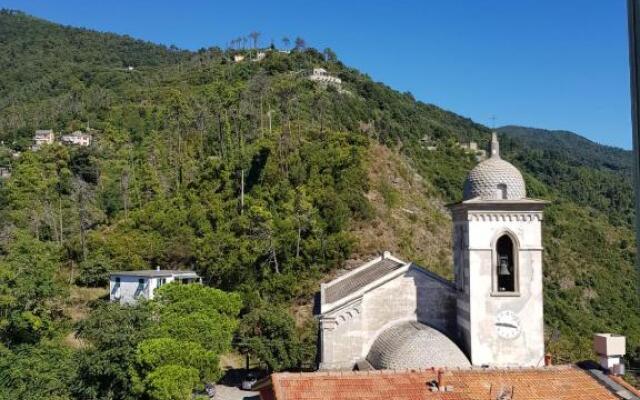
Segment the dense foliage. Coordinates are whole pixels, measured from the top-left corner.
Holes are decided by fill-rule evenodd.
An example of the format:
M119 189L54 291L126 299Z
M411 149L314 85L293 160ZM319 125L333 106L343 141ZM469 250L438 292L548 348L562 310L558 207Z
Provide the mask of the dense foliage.
M314 362L314 324L291 314L291 307L310 302L320 279L348 259L358 238L352 232L353 223L366 224L370 217L367 149L379 142L405 155L432 190L427 194L435 202L460 200L462 183L476 159L457 145L460 140L488 141L488 128L395 91L340 63L334 55L300 47L288 54L270 51L262 62L231 62L233 51L214 48L189 53L113 35L54 25L19 13L2 11L0 17L0 89L4 93L0 105L0 166L10 167L12 176L0 184L0 398L40 398L182 399L221 375L217 359L233 348L251 353L272 370L304 367ZM595 330L626 333L632 352L640 343L639 297L636 290L630 188L624 160L612 151L592 163L590 153L555 147L525 145L503 139L505 156L523 169L530 195L554 200L545 220L545 309L550 349L564 362L590 357L590 336ZM79 286L102 287L110 270L151 268L195 268L207 286L165 286L153 303L125 308L96 300L87 316L73 318L67 296ZM56 145L28 151L33 130L49 128L65 133L89 125L96 141L89 149ZM313 85L301 72L320 65L343 80L343 90ZM398 196L391 189L384 191L385 201L392 207Z

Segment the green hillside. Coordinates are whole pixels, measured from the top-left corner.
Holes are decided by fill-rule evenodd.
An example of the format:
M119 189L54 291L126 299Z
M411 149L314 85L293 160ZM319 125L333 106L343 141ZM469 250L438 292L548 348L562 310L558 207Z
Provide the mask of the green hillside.
M4 93L0 102L0 164L11 168L12 177L0 183L0 399L81 399L181 398L222 375L213 362L232 351L248 351L270 370L305 368L315 360L315 328L309 312L314 291L336 270L387 246L441 274L451 274L449 220L441 205L460 199L463 181L476 158L459 147L458 141L472 139L488 142L489 130L471 120L415 100L410 93L400 93L339 62L331 52L299 47L288 54L271 50L263 61L231 62L234 51L212 48L194 52L179 51L110 34L59 26L18 13L0 11L0 90ZM627 154L595 145L582 155L560 151L553 135L548 141L507 133L502 134L504 156L523 170L530 196L552 200L545 221L545 313L549 347L559 363L591 358L591 334L597 330L625 333L634 357L640 344L640 298L636 289L635 254ZM195 268L209 287L196 292L166 288L158 301L126 309L104 303L104 287L109 270L150 268ZM95 144L88 149L52 145L35 152L27 150L34 130L52 128L59 134L88 126L94 129ZM319 65L343 80L343 91L314 85L301 73ZM382 228L388 236L381 240L374 229ZM167 387L179 394L162 398ZM157 349L171 349L158 358Z
M610 222L615 225L632 225L635 216L632 182L633 168L633 152L597 144L571 132L547 130L510 126L497 129L507 135L509 141L504 144L509 150L509 154L519 165L535 174L537 178L552 188L561 192L562 196L575 202L583 207L596 209L606 214Z

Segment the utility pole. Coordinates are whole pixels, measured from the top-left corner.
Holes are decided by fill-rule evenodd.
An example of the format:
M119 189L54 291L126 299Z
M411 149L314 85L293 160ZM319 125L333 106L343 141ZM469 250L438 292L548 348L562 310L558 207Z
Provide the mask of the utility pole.
M640 0L627 0L628 10L629 48L630 77L631 89L631 108L634 163L634 180L635 196L636 218L636 240L637 254L640 254L640 135L639 129L640 115L639 83L640 78ZM640 257L636 257L636 268L640 270Z

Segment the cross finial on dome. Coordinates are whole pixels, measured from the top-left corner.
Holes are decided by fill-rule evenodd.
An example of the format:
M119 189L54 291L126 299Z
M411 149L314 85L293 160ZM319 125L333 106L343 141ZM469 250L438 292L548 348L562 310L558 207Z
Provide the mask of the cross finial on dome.
M491 153L491 157L495 157L500 158L499 143L498 139L497 134L496 132L492 132L491 148L490 149Z

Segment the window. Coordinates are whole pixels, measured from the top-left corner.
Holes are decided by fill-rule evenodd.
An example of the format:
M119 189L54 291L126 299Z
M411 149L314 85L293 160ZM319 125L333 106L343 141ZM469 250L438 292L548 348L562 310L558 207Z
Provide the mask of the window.
M503 183L499 184L498 185L498 189L500 198L502 199L506 199L508 198L507 193L507 185Z
M507 235L503 235L498 240L496 246L496 254L497 254L495 271L496 275L497 289L498 292L516 292L516 268L514 252L514 245L512 239Z
M121 283L121 279L120 277L116 277L115 280L112 290L112 295L114 299L119 300L121 296L120 291Z
M145 279L141 278L139 279L138 280L138 285L135 292L134 297L134 298L138 298L139 297L143 294L144 290L145 283Z

